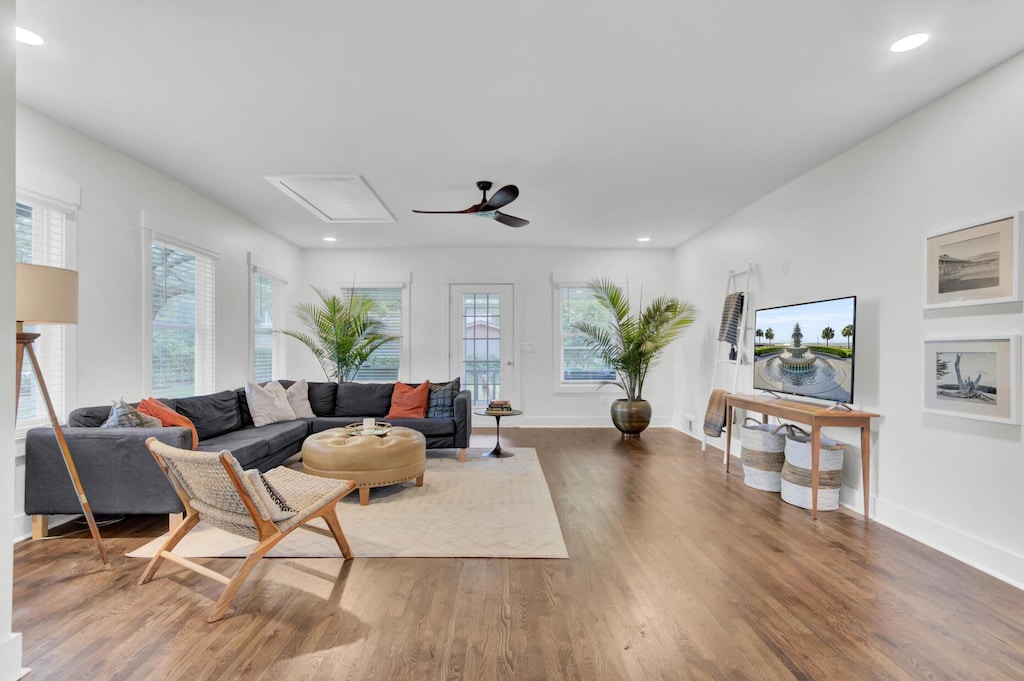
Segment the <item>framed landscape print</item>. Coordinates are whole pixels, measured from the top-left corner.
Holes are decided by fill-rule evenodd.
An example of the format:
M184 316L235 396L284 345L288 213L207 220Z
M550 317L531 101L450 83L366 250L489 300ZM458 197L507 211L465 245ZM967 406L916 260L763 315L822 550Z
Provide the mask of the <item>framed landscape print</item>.
M1020 424L1019 392L1020 388L1020 359L1021 347L1019 334L980 338L957 338L925 340L925 381L924 410L931 413L1011 424Z
M926 239L926 293L925 308L936 308L1020 301L1020 232L1023 213L1018 213L981 224L933 235Z

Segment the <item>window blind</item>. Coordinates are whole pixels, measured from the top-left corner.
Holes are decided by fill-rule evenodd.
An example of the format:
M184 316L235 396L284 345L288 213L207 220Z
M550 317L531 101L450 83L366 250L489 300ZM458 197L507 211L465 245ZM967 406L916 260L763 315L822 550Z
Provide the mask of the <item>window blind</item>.
M181 397L211 392L215 385L215 259L199 251L166 242L155 236L151 246L151 329L152 335L151 367L152 395L163 397Z
M588 288L576 286L561 286L560 290L561 312L561 364L560 379L563 383L574 384L595 383L615 379L615 373L611 368L597 353L586 346L581 335L572 326L577 322L586 322L603 326L611 323L611 313L597 302Z
M374 314L379 322L378 331L385 335L402 336L402 288L396 287L357 288L343 289L346 295L354 294L374 302ZM366 382L389 382L398 380L401 355L401 340L396 340L383 344L356 373L351 380Z
M61 204L19 194L16 200L15 229L16 262L61 267L67 267L69 230L73 228L76 216L75 210ZM66 400L66 333L64 325L25 325L25 331L42 334L33 345L55 411L61 420L65 416ZM29 428L50 423L44 400L30 362L26 356L22 372L16 428L18 436Z
M285 352L281 335L274 333L273 328L276 321L281 314L283 291L285 282L263 271L256 269L253 276L253 381L264 382L285 376Z

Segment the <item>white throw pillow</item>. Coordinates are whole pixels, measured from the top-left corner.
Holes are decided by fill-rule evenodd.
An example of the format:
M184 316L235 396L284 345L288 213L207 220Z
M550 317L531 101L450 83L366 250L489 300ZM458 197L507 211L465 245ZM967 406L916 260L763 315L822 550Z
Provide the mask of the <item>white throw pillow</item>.
M249 409L253 419L254 425L258 427L282 421L294 420L296 416L289 403L285 389L278 382L274 381L261 386L253 382L246 382L245 391Z
M286 391L288 402L293 411L296 418L314 418L315 414L312 410L308 395L308 385L306 379L299 379L290 386Z
M290 506L287 502L262 474L259 470L252 469L242 471L252 489L267 511L270 520L275 522L288 519L296 515L297 511Z

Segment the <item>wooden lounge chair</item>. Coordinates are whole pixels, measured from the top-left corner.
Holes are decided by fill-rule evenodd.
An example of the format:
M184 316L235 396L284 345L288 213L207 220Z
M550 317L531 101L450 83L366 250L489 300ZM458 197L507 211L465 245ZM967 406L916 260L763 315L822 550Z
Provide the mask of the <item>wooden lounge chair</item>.
M229 451L213 453L179 449L149 438L146 445L181 499L186 511L184 520L170 535L146 567L138 583L145 584L153 578L163 560L169 560L226 585L207 620L212 623L223 617L231 601L257 562L288 534L315 518L323 518L345 559L354 557L336 515L336 502L357 487L354 481L316 477L281 466L261 475L258 471L244 471ZM256 545L233 576L229 577L172 553L173 549L200 520L231 533L257 540Z

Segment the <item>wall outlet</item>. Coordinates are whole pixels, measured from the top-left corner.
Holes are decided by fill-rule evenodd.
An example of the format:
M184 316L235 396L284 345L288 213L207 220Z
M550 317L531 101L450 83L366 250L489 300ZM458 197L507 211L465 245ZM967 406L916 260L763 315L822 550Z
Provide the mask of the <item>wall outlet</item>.
M695 418L694 416L688 414L683 417L686 431L692 431Z

